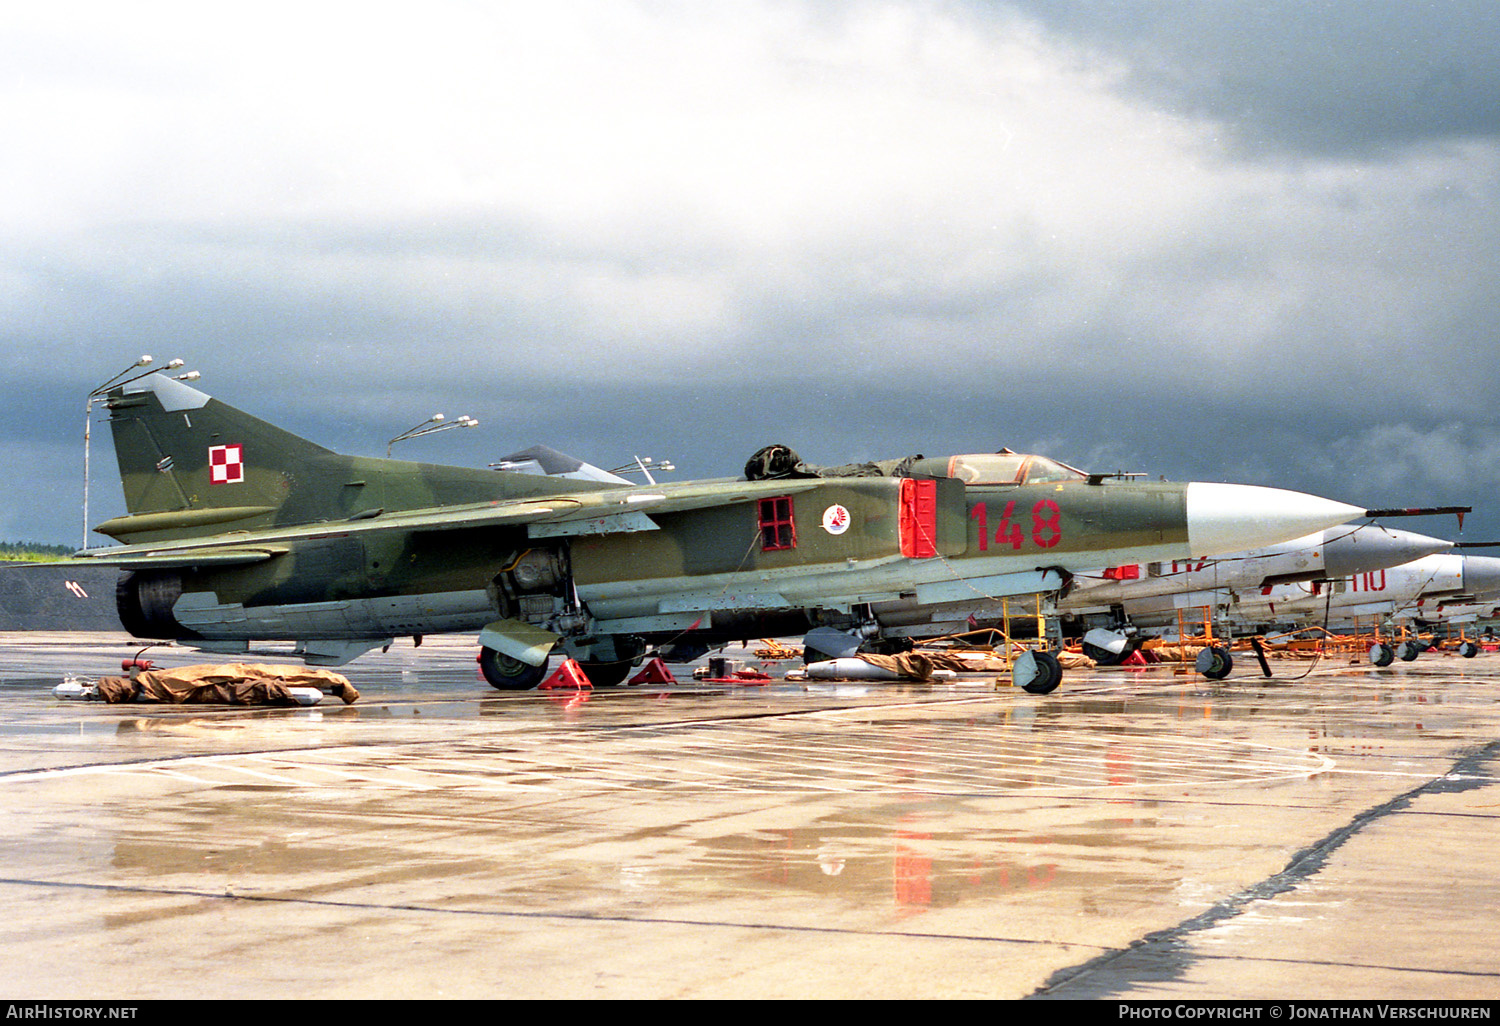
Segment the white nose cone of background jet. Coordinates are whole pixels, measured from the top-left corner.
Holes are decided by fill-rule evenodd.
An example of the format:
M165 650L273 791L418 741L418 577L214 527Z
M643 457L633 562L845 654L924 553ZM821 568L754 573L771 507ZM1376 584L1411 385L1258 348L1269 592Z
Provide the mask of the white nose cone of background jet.
M1366 571L1392 567L1451 550L1453 542L1401 530L1388 529L1375 524L1327 530L1323 548L1325 573L1330 578L1342 578Z
M1190 552L1196 558L1253 549L1300 537L1365 515L1364 509L1309 494L1261 486L1199 482L1189 482L1186 491L1186 509Z

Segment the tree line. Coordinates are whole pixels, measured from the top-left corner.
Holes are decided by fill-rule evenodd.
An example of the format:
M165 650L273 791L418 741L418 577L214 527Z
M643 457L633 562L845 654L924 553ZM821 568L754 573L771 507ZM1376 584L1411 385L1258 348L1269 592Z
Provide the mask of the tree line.
M71 555L73 548L65 545L49 545L25 541L14 542L8 541L0 541L0 561L28 561L43 562L61 559Z

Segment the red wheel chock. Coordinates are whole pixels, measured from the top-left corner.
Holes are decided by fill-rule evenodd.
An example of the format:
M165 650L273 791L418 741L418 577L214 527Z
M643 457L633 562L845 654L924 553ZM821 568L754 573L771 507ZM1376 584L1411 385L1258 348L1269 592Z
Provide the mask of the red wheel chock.
M654 657L645 663L641 670L627 681L627 685L652 684L665 684L676 683L676 679L664 662L660 657Z
M538 689L592 689L592 684L581 666L576 660L570 658L564 660L557 670L538 685Z

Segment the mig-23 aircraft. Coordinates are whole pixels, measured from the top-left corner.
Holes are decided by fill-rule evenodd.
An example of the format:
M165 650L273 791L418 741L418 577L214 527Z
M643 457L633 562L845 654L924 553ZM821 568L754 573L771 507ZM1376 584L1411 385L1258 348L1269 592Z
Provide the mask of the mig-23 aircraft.
M497 688L531 688L543 679L555 648L578 660L595 684L618 683L651 644L712 644L836 627L880 641L883 621L912 608L1057 590L1070 573L1109 565L1202 557L1273 544L1364 515L1357 507L1297 492L1233 484L1108 481L1042 457L1008 453L891 460L840 468L811 467L780 445L758 451L741 478L639 485L572 460L548 469L549 450L518 454L500 471L342 455L233 408L170 376L153 373L124 382L104 392L128 511L95 529L123 544L80 550L75 559L120 567L117 606L126 630L143 639L173 640L211 652L243 654L256 642L289 641L309 664L337 665L402 636L478 631L482 675ZM1050 670L1036 691L1052 690L1061 674Z
M1500 558L1449 553L1430 555L1395 567L1350 575L1319 585L1276 585L1239 597L1230 610L1231 619L1244 624L1307 623L1346 627L1360 619L1370 623L1429 625L1442 622L1476 620L1500 602ZM1371 662L1387 666L1396 654L1409 661L1421 650L1408 642L1404 647L1378 643L1371 650ZM1467 657L1477 654L1477 646L1462 650Z
M1279 586L1335 580L1394 567L1451 549L1453 542L1371 523L1342 525L1273 546L1211 559L1181 560L1114 567L1075 576L1071 590L1057 602L1057 612L1076 629L1130 627L1140 629L1176 625L1180 610L1225 612L1239 598Z

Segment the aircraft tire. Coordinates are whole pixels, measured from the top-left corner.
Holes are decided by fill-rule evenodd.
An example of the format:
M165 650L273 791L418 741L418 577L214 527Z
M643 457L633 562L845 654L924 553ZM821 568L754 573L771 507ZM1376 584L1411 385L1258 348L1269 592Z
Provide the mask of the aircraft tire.
M661 647L657 653L666 663L690 663L707 654L711 650L709 645L691 642L676 642Z
M1395 655L1403 661L1408 662L1416 660L1421 650L1417 645L1409 641L1404 641L1396 646Z
M1476 657L1479 651L1479 646L1475 643L1471 641L1465 641L1460 643L1458 650L1459 654L1464 658L1472 658Z
M482 646L478 658L480 671L485 680L495 689L505 691L534 689L545 679L550 661L546 660L539 666L532 666L501 653L497 650Z
M1094 661L1097 666L1115 666L1122 660L1122 655L1084 641L1081 647L1082 653Z
M1233 668L1233 659L1228 650L1218 646L1210 646L1201 650L1195 661L1195 669L1205 677L1212 680L1221 680L1228 676Z
M1037 678L1023 686L1023 690L1033 694L1049 694L1060 685L1063 674L1062 667L1056 656L1049 652L1035 651L1032 654L1036 660L1039 672Z
M1370 647L1369 658L1372 665L1379 667L1389 666L1394 660L1394 650L1387 644L1377 642Z
M580 666L594 687L612 687L624 682L633 666L630 660L612 660L608 661L592 662L580 661Z

